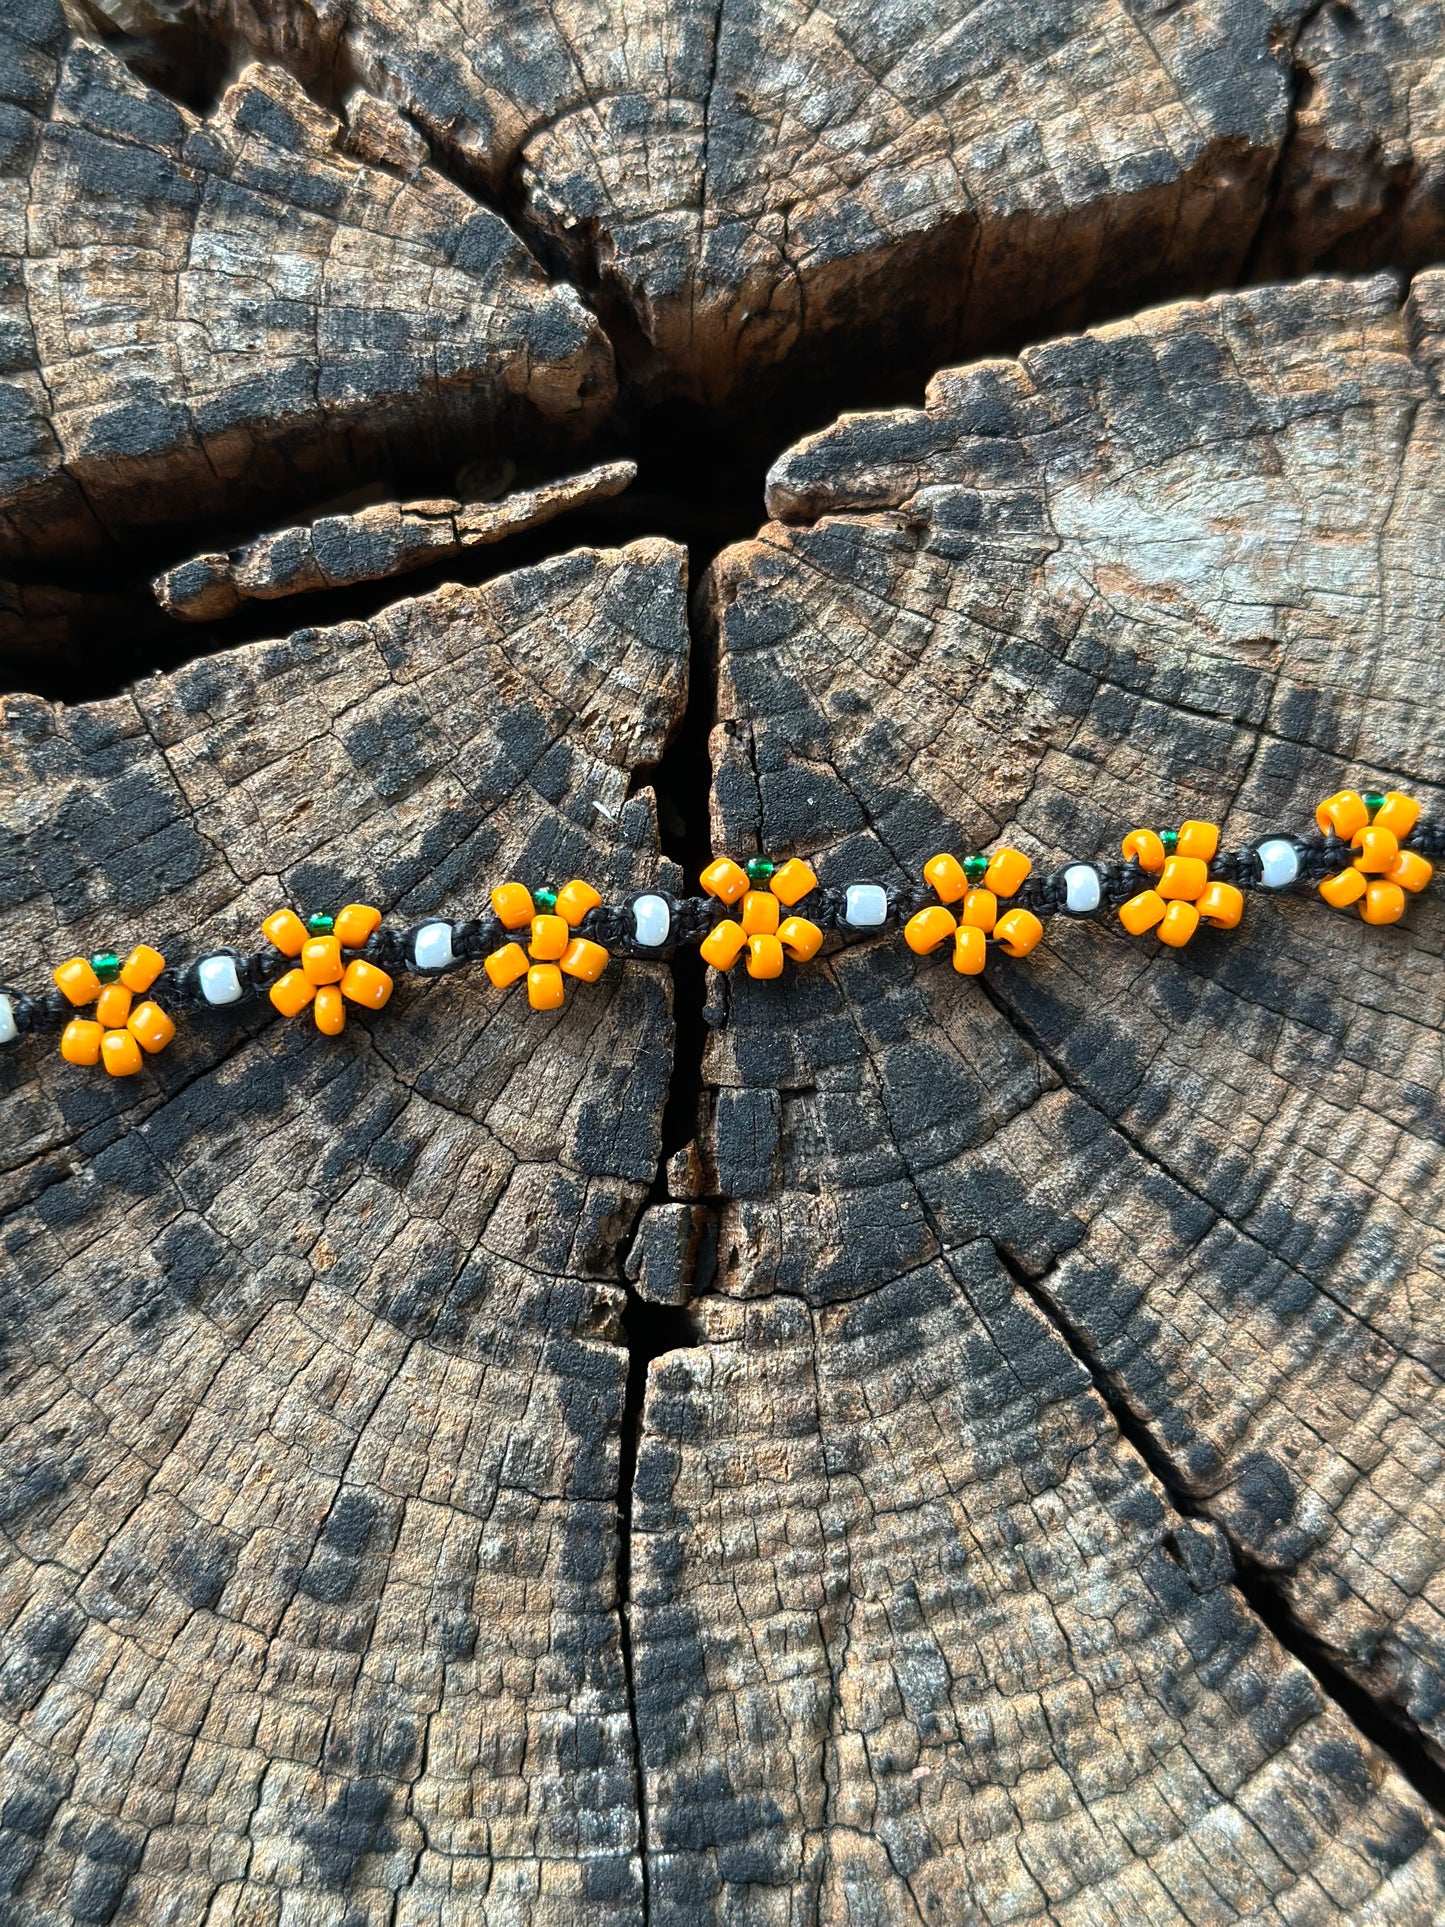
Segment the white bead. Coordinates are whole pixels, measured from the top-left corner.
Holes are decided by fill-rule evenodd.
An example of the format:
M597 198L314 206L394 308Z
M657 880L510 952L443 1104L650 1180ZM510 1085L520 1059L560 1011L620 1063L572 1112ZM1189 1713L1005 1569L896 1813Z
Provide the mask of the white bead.
M422 925L416 933L413 946L414 966L421 971L436 971L451 967L455 961L452 943L452 927L450 923L438 921Z
M847 887L845 901L845 920L850 926L864 928L881 926L885 922L887 914L887 898L885 888L875 884L855 884Z
M1261 882L1264 888L1275 889L1286 887L1297 879L1300 866L1299 851L1293 842L1284 838L1270 838L1256 847L1261 866Z
M1098 909L1101 899L1100 883L1098 873L1093 867L1083 864L1074 864L1067 867L1064 873L1066 893L1066 910L1073 915L1087 915Z
M197 965L197 981L200 994L207 1003L214 1006L228 1005L242 1000L243 990L234 958L228 955L218 954L202 958Z
M670 929L670 912L667 902L657 894L645 894L634 900L633 909L636 942L643 947L656 948L666 944Z
M16 1042L18 1035L12 1000L7 996L0 994L0 1046Z

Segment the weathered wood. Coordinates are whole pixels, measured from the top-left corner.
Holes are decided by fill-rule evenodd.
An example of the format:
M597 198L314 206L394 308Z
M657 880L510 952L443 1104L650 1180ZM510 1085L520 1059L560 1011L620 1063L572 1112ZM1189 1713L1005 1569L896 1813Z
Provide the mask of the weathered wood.
M618 1441L626 1361L619 1334L621 1248L653 1177L670 1056L667 973L639 968L576 991L555 1018L498 996L478 974L400 988L382 1017L324 1040L308 1022L189 1020L172 1048L130 1084L77 1076L51 1053L3 1068L4 1572L0 1580L0 1869L18 1919L266 1922L637 1922L641 1891L635 1773L615 1595ZM609 888L656 864L652 799L628 782L659 755L685 693L684 556L661 541L568 555L475 589L448 589L375 618L207 659L111 702L72 709L8 698L0 779L6 897L0 972L14 979L75 948L146 935L188 949L248 931L277 900L373 895L415 913L472 903L500 869L584 870Z
M1406 228L1415 261L1445 241L1445 212L1428 185L1440 143L1445 24L1438 7L1253 0L1119 6L1111 0L950 1L921 10L850 0L823 11L794 0L739 6L624 0L582 9L463 1L196 0L195 12L291 68L329 98L348 75L402 105L456 172L512 209L524 233L624 311L653 355L656 383L754 407L761 382L781 364L814 372L831 358L944 358L1026 324L1035 340L1103 306L1119 311L1154 293L1225 285L1247 266L1292 129L1291 105L1319 64L1329 68L1289 166L1292 258L1302 267L1329 257L1338 236L1311 204L1349 171L1351 195L1380 170L1419 179ZM1387 264L1401 229L1354 221L1351 266ZM1388 161L1363 152L1367 130Z
M1445 1315L1442 1311L1442 906L1422 900L1391 930L1300 898L1252 903L1247 929L1172 952L1101 923L1053 925L1045 948L972 981L889 940L769 984L726 978L708 1051L704 1175L718 1214L716 1267L692 1307L707 1342L653 1366L639 1456L633 1558L638 1714L657 1899L691 1922L747 1905L776 1920L1046 1919L1439 1918L1445 1865L1425 1810L1367 1756L1235 1592L1235 1568L1441 1756ZM1405 300L1390 279L1267 290L1182 306L935 379L924 410L849 418L781 458L769 479L775 523L716 562L706 589L721 665L713 783L716 848L824 853L823 881L912 880L929 853L1007 838L1049 862L1101 853L1134 821L1223 815L1228 840L1299 823L1337 781L1385 776L1443 810L1441 275L1423 275ZM1078 1362L1087 1361L1129 1430L1124 1441Z
M110 51L68 35L56 0L26 0L0 23L0 396L6 431L0 454L0 561L75 554L135 525L242 512L249 503L314 499L427 448L475 454L479 442L540 427L559 435L584 433L606 409L615 390L610 346L571 288L551 286L502 220L434 172L364 164L342 151L341 127L281 71L249 67L204 123L136 80Z
M250 599L271 599L403 574L541 526L560 515L617 495L636 478L636 464L620 460L485 503L446 499L377 504L265 535L232 551L196 556L159 576L152 587L165 613L184 620L211 620L228 616Z

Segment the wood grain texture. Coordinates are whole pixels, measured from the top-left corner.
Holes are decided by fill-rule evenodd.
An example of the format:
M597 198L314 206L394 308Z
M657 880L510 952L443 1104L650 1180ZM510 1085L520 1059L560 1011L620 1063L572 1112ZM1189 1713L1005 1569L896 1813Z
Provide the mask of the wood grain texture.
M163 573L153 584L156 600L168 615L185 620L213 620L229 615L249 600L267 600L404 574L544 525L560 515L618 495L636 478L636 463L619 460L508 495L496 501L468 502L451 498L381 503L264 535L233 550L196 556Z
M581 434L605 412L615 389L610 346L571 288L554 288L502 220L434 172L366 164L342 151L341 128L278 69L247 68L204 123L134 78L109 50L67 34L56 0L21 0L0 25L0 561L78 553L133 526L235 512L259 501L313 498L413 453L418 440L462 455L497 433Z
M1428 171L1445 126L1438 78L1445 42L1438 6L1321 8L1310 0L1212 0L1180 8L1163 0L950 0L925 7L851 0L823 11L794 0L610 0L596 6L536 8L519 0L195 0L221 33L285 62L328 98L352 79L402 105L453 169L510 207L533 244L626 315L639 377L748 408L778 368L815 373L835 359L898 357L914 368L1026 327L1035 340L1104 307L1117 312L1155 294L1221 286L1247 266L1294 123L1296 42L1307 32L1349 43L1349 70L1369 78L1323 85L1308 125L1303 180L1355 178L1368 127L1393 167ZM1415 197L1411 245L1441 245L1445 215L1427 189ZM1389 263L1395 230L1355 223L1354 266ZM1303 266L1328 256L1337 236L1314 218L1291 229Z
M707 1342L653 1366L638 1466L635 1567L638 1708L658 1906L679 1921L727 1919L741 1892L764 1920L1439 1918L1443 1861L1425 1809L1362 1750L1233 1589L1236 1565L1259 1575L1296 1623L1437 1753L1445 1751L1442 1711L1441 906L1421 901L1405 926L1380 932L1307 898L1253 902L1245 931L1170 952L1104 924L1052 925L1044 948L975 982L888 940L769 985L729 977L714 998L703 1165L718 1220L716 1269L693 1308ZM823 881L912 880L928 854L1009 839L1044 860L1108 853L1132 822L1223 815L1227 840L1299 824L1337 781L1387 776L1441 812L1441 276L1421 276L1406 301L1390 279L1267 290L1182 306L935 379L924 410L848 418L778 461L768 491L777 522L719 559L706 586L721 664L713 791L717 849L823 853ZM1169 1486L1162 1495L1078 1367L1084 1359Z
M641 1904L635 1769L616 1603L621 1251L652 1178L671 1055L667 973L637 967L574 992L564 1012L541 1018L473 972L432 984L403 981L386 1012L327 1040L304 1020L198 1018L129 1085L68 1071L52 1053L5 1068L0 1626L0 1906L26 1922L637 1922ZM659 756L685 695L684 557L661 540L611 552L578 551L486 585L401 603L376 618L204 660L109 703L65 709L14 697L3 706L4 972L13 978L95 942L148 935L179 954L251 931L274 902L375 896L405 916L475 905L497 872L587 873L610 889L656 862L651 792L627 796L634 770Z

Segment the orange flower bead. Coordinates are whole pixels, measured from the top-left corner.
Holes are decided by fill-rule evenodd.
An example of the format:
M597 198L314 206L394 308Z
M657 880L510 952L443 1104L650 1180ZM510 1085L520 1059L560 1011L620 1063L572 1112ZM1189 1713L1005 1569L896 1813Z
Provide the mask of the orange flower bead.
M302 948L301 964L308 981L317 986L333 985L340 982L344 970L340 945L335 935L309 938Z
M366 1008L377 1010L382 1008L390 998L394 987L393 979L388 973L364 959L356 958L348 963L340 984L341 995L348 1000Z
M772 980L782 975L784 967L784 952L776 934L756 934L748 937L748 952L746 968L749 975L759 980Z
M909 919L904 930L905 941L916 954L928 955L953 937L956 927L954 916L942 905L932 905L921 910Z
M1318 827L1325 834L1333 833L1342 840L1348 841L1369 822L1369 811L1361 795L1351 790L1340 790L1316 807L1315 816Z
M1407 836L1415 826L1420 814L1420 805L1415 799L1398 792L1390 791L1385 793L1383 803L1374 816L1373 825L1390 831L1398 839Z
M1201 921L1212 927L1223 930L1235 928L1240 922L1244 907L1244 896L1236 886L1217 880L1208 883L1195 904Z
M268 994L273 1006L284 1016L289 1018L297 1015L309 1005L314 998L316 987L302 969L294 969L286 973L271 986Z
M101 1058L108 1073L113 1076L124 1077L136 1074L142 1067L141 1050L135 1038L126 1029L111 1029L104 1032L101 1043Z
M961 921L977 928L986 934L994 931L998 915L998 898L992 890L984 888L969 890L964 899L961 915Z
M330 983L318 986L313 1005L314 1020L318 1030L328 1036L338 1035L343 1031L345 1023L345 1005L339 984Z
M132 993L120 982L105 984L95 1002L95 1018L106 1030L125 1026L132 1005Z
M1355 903L1366 895L1367 881L1363 873L1353 866L1319 882L1319 893L1327 903L1336 908L1345 908Z
M1433 877L1433 865L1425 858L1413 851L1401 850L1386 874L1389 880L1398 884L1407 892L1418 893L1427 887Z
M717 969L726 971L732 968L748 941L747 934L739 923L730 919L724 919L715 925L700 945L700 952L705 962Z
M1372 824L1357 832L1351 839L1351 847L1357 851L1353 866L1367 875L1382 875L1388 872L1399 854L1398 840L1392 831L1377 824Z
M530 892L520 883L510 880L492 890L490 899L493 910L504 928L516 931L529 925L534 915L534 903Z
M968 880L962 865L951 854L938 854L927 861L923 868L923 879L931 886L944 904L955 903L968 891Z
M1176 855L1167 857L1154 888L1165 901L1180 900L1192 903L1201 895L1208 881L1208 865L1200 858Z
M529 966L527 954L521 944L509 942L485 958L484 969L491 983L498 989L505 989L527 974Z
M308 939L308 933L300 918L290 908L283 908L273 913L264 920L261 927L265 936L278 951L289 957L300 957Z
M984 886L998 896L1006 897L1014 895L1033 869L1030 859L1023 852L1005 845L999 849L990 857L984 878Z
M55 969L52 974L54 981L71 1004L81 1006L91 1003L99 996L102 986L88 959L76 956Z
M726 857L715 860L702 871L700 880L703 890L730 906L743 897L750 885L746 872L737 864Z
M556 962L545 961L532 964L527 972L528 1000L532 1008L539 1010L549 1010L559 1008L564 1004L565 988L561 971Z
M1147 828L1137 828L1123 838L1121 848L1125 859L1137 859L1141 869L1150 874L1156 874L1163 869L1166 858L1166 854L1163 843L1157 832Z
M143 944L135 947L120 968L119 981L127 990L136 994L142 994L150 989L165 966L165 957L153 948Z
M1190 819L1182 823L1178 831L1175 854L1180 857L1199 859L1207 865L1217 854L1220 834L1218 825L1205 821Z
M1397 922L1403 917L1405 909L1405 894L1398 884L1384 879L1372 878L1368 884L1366 894L1360 905L1360 915L1368 924L1385 925Z
M571 939L570 929L564 917L550 914L540 914L532 919L529 947L530 954L537 962L554 963L561 959Z
M954 969L961 974L974 975L982 973L986 960L986 937L984 931L976 925L963 924L955 931L953 962Z
M1136 894L1121 906L1118 913L1121 922L1131 935L1140 935L1155 927L1163 919L1167 907L1163 898L1152 888Z
M573 929L579 924L590 910L601 905L602 901L601 895L593 886L581 879L573 878L557 892L555 910Z
M347 948L359 948L364 945L382 921L381 911L373 906L358 904L347 904L334 919L333 933L338 943Z
M102 1025L91 1019L73 1019L66 1026L60 1039L60 1053L65 1060L77 1066L92 1067L100 1061L102 1043L105 1033Z
M1165 913L1158 925L1158 934L1160 941L1172 947L1183 947L1195 933L1200 919L1198 910L1193 902L1177 898L1169 901Z
M807 962L817 953L823 941L823 931L818 925L803 917L793 916L782 921L777 934L779 941L787 955L800 964Z
M1010 956L1021 959L1037 946L1044 934L1042 923L1031 911L1017 907L1008 910L998 920L993 934L997 944Z
M596 982L609 961L609 954L605 947L585 938L572 938L561 958L559 966L563 973L587 982Z
M152 1001L145 1001L129 1015L126 1027L142 1048L149 1054L157 1054L175 1037L176 1026L168 1014Z
M777 869L769 880L770 891L784 907L791 907L817 887L817 876L811 866L803 860L795 858L787 861Z
M780 902L770 890L749 890L742 899L741 920L743 929L749 935L776 935L780 919Z

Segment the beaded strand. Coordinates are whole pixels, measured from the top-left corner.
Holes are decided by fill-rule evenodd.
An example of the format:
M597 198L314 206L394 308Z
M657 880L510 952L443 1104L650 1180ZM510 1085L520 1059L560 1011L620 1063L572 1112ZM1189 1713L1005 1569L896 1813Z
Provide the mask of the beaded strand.
M770 981L816 957L830 931L849 941L900 927L907 947L922 957L948 950L960 975L982 974L991 948L1022 959L1042 941L1046 916L1087 919L1111 912L1127 934L1182 948L1202 927L1226 933L1240 925L1247 891L1282 892L1311 885L1332 909L1353 909L1369 924L1397 923L1445 854L1445 825L1421 820L1419 803L1402 793L1340 790L1317 806L1313 833L1268 835L1233 852L1220 852L1218 825L1193 818L1174 829L1134 828L1122 839L1120 859L1069 863L1040 875L1026 854L1009 845L959 858L944 851L923 864L921 887L862 882L831 889L804 859L716 858L701 873L702 896L681 898L651 887L610 906L585 879L534 889L512 879L492 890L487 911L473 919L429 918L400 930L388 928L376 907L352 903L333 913L276 909L262 924L264 947L252 953L222 948L175 966L149 945L69 959L52 972L53 988L37 996L0 986L0 1048L59 1029L59 1052L69 1063L130 1077L176 1036L175 1013L230 1007L265 997L287 1019L307 1012L325 1036L344 1030L348 1005L377 1012L388 1003L400 974L436 978L477 961L500 992L524 981L532 1009L561 1009L569 983L596 983L613 957L662 961L694 945L712 968Z

